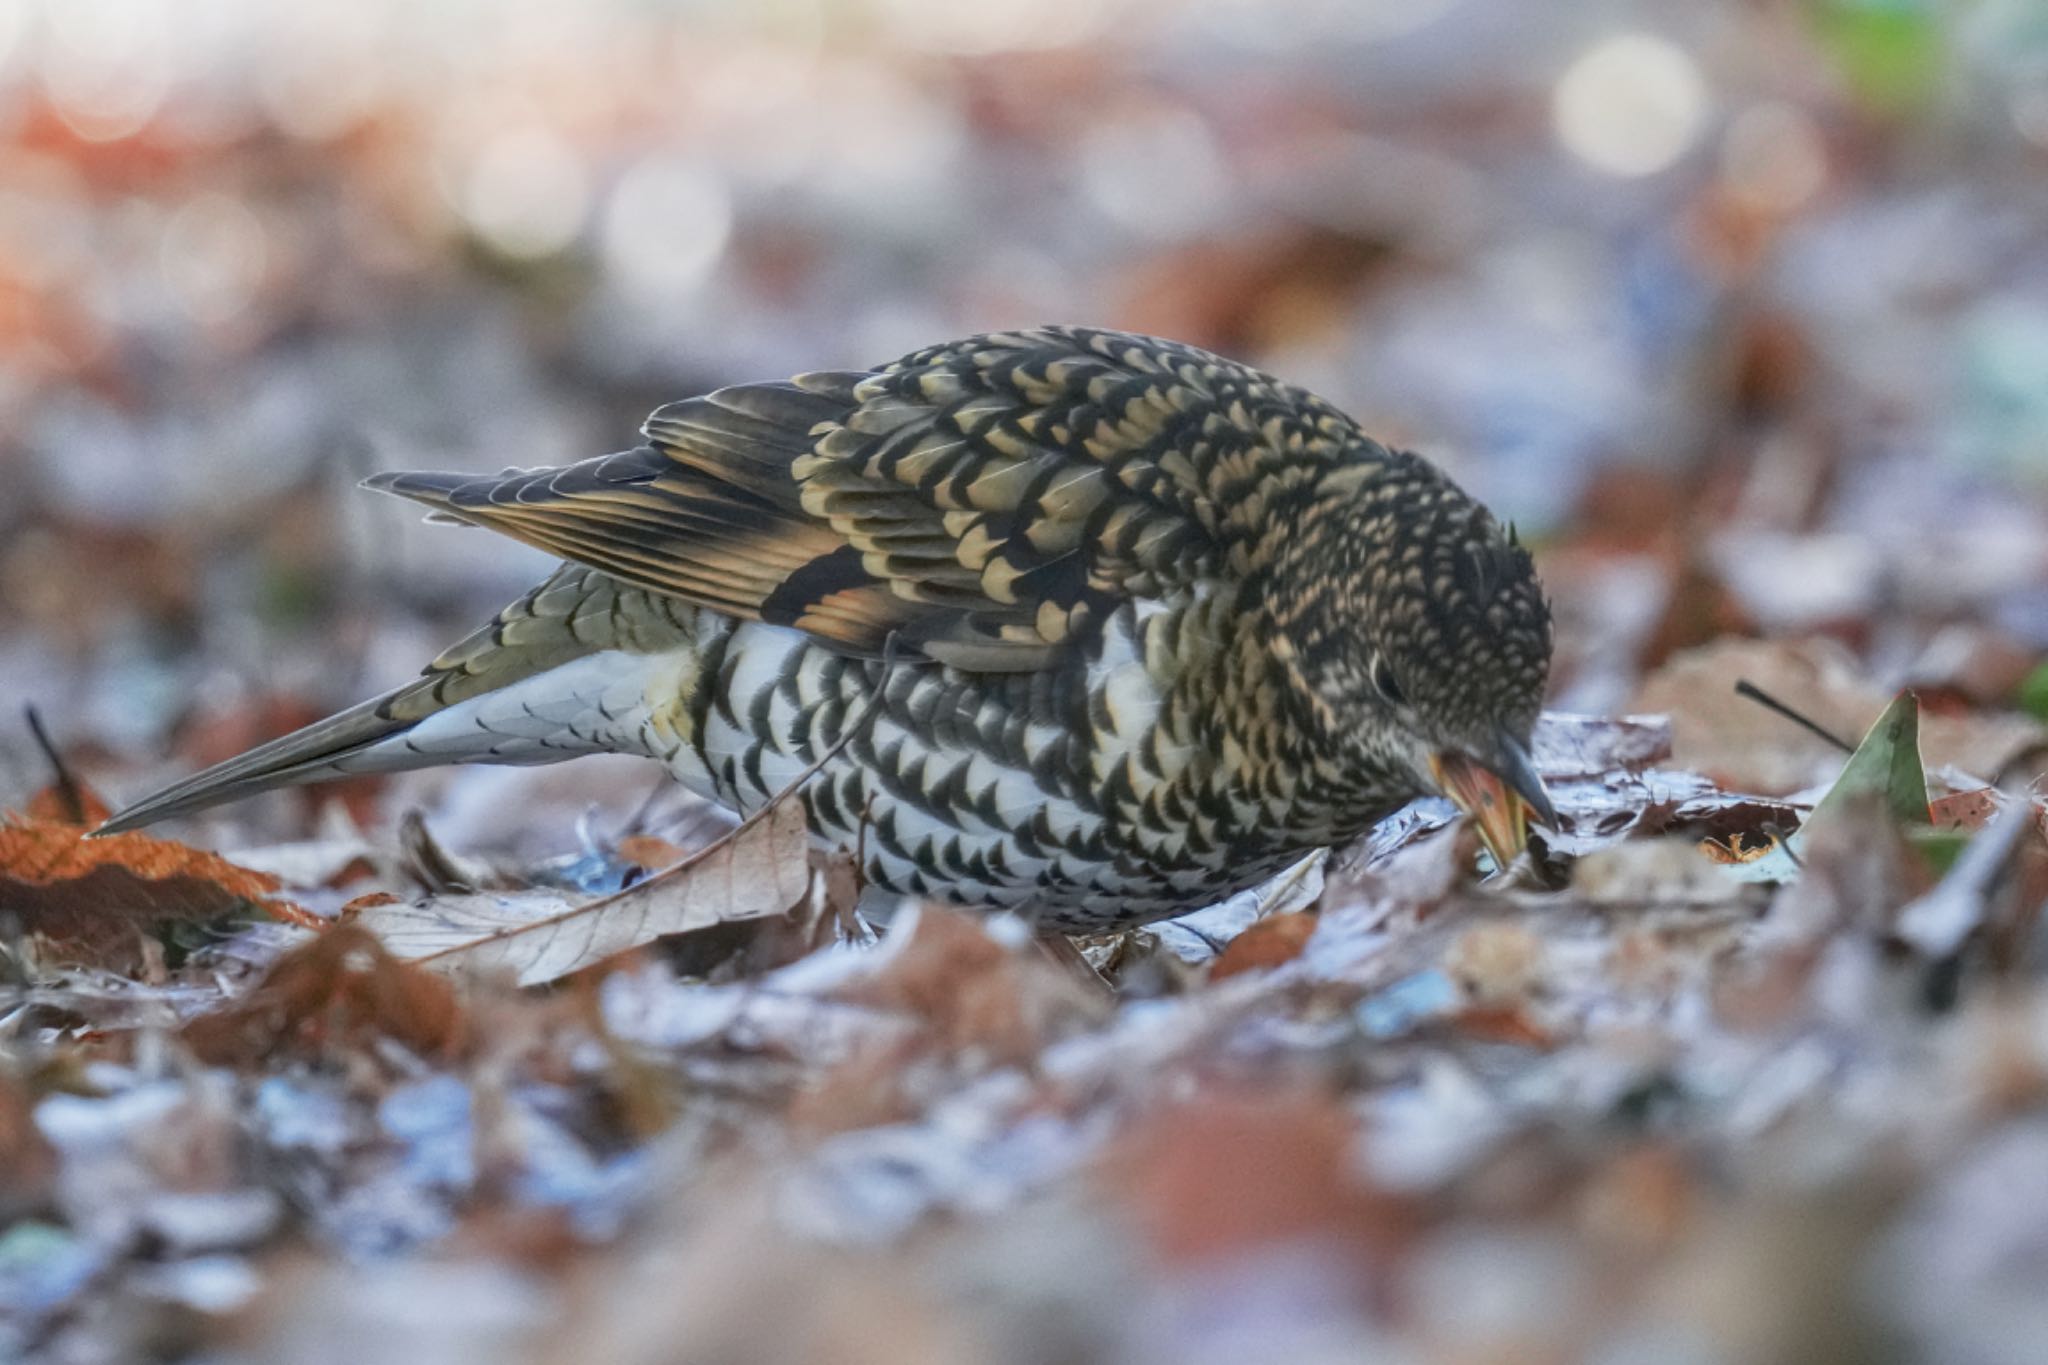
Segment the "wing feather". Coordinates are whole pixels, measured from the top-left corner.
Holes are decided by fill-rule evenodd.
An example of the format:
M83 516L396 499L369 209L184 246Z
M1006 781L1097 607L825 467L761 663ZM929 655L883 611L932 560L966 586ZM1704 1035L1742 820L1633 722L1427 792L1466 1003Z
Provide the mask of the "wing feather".
M818 372L780 383L735 386L658 409L642 426L647 445L572 465L482 479L436 474L379 475L371 485L424 502L438 514L490 527L632 584L746 618L791 624L848 651L877 652L892 632L933 658L986 670L1039 668L1120 599L1237 571L1275 493L1356 450L1357 428L1325 403L1244 367L1181 344L1096 330L1051 328L983 336L914 353L875 372Z

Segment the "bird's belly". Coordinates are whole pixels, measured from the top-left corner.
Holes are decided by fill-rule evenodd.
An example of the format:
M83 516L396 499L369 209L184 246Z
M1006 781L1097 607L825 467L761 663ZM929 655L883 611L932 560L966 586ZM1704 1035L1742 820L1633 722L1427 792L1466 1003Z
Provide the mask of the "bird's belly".
M889 665L837 655L787 627L710 620L678 695L649 702L649 718L635 727L644 752L661 759L689 789L743 812L759 809L851 733L802 789L813 830L824 843L855 855L865 880L890 891L968 906L1015 909L1052 928L1080 932L1136 923L1194 909L1272 874L1304 850L1274 848L1249 859L1186 824L1159 819L1151 791L1180 777L1185 747L1159 742L1161 692L1145 670L1136 617L1111 629L1097 657L1065 678L1028 675L970 675L920 661Z

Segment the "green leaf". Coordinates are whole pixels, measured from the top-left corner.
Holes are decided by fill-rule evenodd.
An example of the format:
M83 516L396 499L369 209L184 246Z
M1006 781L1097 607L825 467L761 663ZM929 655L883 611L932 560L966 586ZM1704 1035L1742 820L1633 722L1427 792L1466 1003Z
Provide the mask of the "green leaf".
M2032 670L2020 685L2017 699L2020 709L2030 715L2043 720L2048 720L2048 661L2044 661Z
M1873 795L1880 795L1896 819L1905 826L1930 825L1924 770L1918 748L1918 701L1911 692L1900 692L1861 740L1842 771L1799 830L1766 855L1748 863L1730 865L1728 871L1742 881L1777 882L1795 880L1810 832L1842 817L1843 812Z
M1939 88L1947 60L1945 36L1934 6L1919 0L1819 0L1814 6L1819 41L1858 99L1870 108L1888 114L1910 114L1928 106Z
M1924 771L1918 749L1918 701L1910 691L1899 694L1863 738L1833 786L1820 801L1803 829L1828 821L1846 807L1871 794L1881 794L1896 817L1904 824L1930 824Z

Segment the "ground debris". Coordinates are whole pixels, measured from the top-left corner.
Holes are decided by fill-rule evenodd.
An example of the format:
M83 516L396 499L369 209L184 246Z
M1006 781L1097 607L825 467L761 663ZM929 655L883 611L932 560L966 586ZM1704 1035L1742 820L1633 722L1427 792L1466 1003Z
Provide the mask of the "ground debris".
M2036 2L1643 0L1590 25L1545 23L1524 0L1388 3L496 5L485 24L356 0L166 8L43 0L0 41L0 698L0 848L0 1362L529 1362L1083 1365L2040 1362L2048 1333L2048 249L2042 184L2048 39ZM1530 750L1558 818L1497 869L1448 801L1424 797L1273 881L1181 918L1055 945L1020 920L871 895L854 857L817 858L788 814L749 827L638 758L342 776L93 841L110 796L131 799L407 680L545 574L543 556L352 490L379 470L554 465L626 446L650 406L1030 320L1094 322L1185 339L1308 385L1393 449L1416 449L1520 529L1551 601L1556 652ZM1175 508L1217 533L1293 505L1254 444L1219 456L1245 472L1243 505ZM1087 501L1033 477L1035 445L1077 436L994 422L972 438L1015 456L1008 492ZM1099 376L1090 422L1179 431ZM1170 469L1120 461L1131 497L1171 497ZM989 487L936 489L971 536Z

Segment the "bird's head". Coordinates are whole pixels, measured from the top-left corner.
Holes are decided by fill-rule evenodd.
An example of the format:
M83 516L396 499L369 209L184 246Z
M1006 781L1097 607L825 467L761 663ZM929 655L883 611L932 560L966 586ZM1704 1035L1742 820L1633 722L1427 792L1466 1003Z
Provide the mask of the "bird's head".
M1555 814L1530 759L1529 746L1547 680L1552 644L1549 612L1530 556L1490 513L1422 459L1374 446L1321 480L1305 501L1277 551L1272 585L1276 647L1326 738L1362 768L1417 793L1440 791L1475 818L1486 846L1503 867L1525 845L1530 820L1554 826Z

